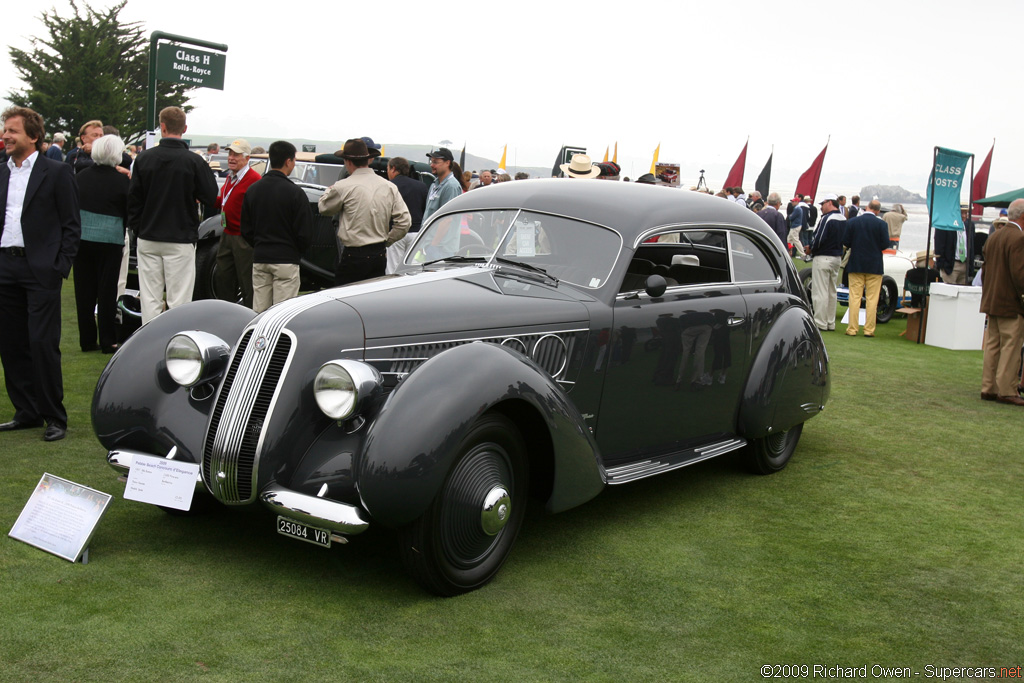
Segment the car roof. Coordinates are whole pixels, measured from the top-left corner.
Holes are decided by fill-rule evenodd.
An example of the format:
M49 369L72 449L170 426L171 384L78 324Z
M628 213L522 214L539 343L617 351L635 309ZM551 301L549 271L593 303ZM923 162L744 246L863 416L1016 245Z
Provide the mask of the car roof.
M621 233L627 244L632 244L635 238L652 228L684 223L734 224L752 228L768 236L771 232L766 223L752 211L729 200L697 192L651 185L611 181L560 179L540 179L507 182L485 188L474 189L448 202L438 214L463 211L518 208L573 217L615 229Z

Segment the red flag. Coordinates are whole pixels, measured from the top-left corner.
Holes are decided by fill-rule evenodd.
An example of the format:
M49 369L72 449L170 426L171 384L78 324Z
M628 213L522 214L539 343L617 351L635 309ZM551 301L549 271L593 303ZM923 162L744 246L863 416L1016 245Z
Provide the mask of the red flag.
M749 139L743 148L739 156L730 171L723 187L735 187L742 186L747 150Z
M993 145L985 160L979 168L974 178L971 195L972 207L972 216L979 217L983 214L984 207L973 203L986 197L987 193L987 186L994 145L993 141Z
M827 151L828 142L825 147L817 157L807 171L799 177L796 189L794 196L799 195L814 197L816 196L818 186L825 155Z

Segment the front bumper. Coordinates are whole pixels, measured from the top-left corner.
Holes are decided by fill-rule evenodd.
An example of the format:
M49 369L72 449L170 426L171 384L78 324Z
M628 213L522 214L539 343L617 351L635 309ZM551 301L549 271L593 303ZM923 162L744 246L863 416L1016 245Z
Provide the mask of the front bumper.
M293 491L272 482L258 496L262 503L279 515L309 526L322 528L339 535L355 535L363 532L370 526L365 514L359 507L344 503ZM107 462L113 469L123 475L128 475L135 456L168 457L174 456L164 456L127 449L118 449L108 452ZM196 490L207 491L200 474L196 482Z

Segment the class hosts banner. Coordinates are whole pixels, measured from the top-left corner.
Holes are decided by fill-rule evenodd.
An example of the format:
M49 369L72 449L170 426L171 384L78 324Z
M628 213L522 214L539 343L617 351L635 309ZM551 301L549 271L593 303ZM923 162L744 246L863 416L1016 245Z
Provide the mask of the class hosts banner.
M934 162L927 193L931 224L935 229L961 231L965 229L960 212L961 192L967 175L966 168L974 154L941 147L937 147Z

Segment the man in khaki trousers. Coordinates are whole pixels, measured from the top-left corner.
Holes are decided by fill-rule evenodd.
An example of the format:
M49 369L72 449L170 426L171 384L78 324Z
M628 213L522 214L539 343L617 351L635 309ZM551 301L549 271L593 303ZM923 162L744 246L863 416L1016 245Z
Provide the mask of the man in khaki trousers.
M984 339L984 354L981 399L1024 407L1024 400L1019 395L1020 352L1024 338L1024 275L1024 199L1017 199L1010 204L1008 214L1009 222L987 239L984 249L985 263L982 273L982 296L980 310L989 316Z

